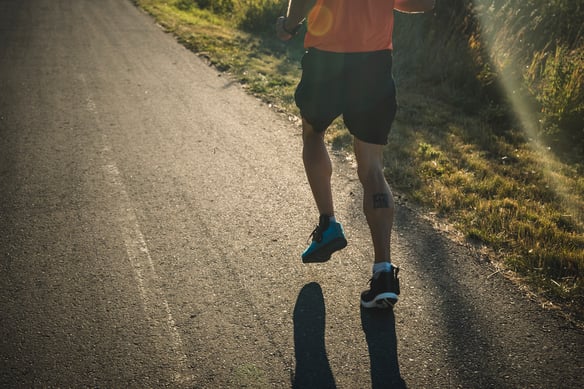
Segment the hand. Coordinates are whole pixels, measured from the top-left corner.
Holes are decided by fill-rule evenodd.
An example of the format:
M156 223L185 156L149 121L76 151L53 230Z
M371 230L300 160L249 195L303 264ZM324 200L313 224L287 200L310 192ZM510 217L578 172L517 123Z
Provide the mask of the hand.
M293 34L290 34L286 29L285 25L284 25L287 19L286 17L282 16L281 16L277 19L276 24L276 34L279 39L283 41L287 41L291 39L293 36Z

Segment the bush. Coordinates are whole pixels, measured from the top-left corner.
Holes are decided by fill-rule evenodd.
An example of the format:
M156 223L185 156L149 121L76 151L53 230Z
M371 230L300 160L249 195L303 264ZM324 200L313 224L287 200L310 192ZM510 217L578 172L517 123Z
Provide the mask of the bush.
M208 10L218 15L225 16L232 15L236 8L238 0L179 0L179 2L184 3L192 3L196 4L198 8Z
M584 147L584 68L584 30L581 23L584 18L584 4L567 0L555 0L544 2L533 0L524 1L512 0L492 0L474 10L481 21L480 35L483 41L487 42L491 48L490 59L499 78L504 77L505 82L511 82L518 85L512 89L533 111L529 113L533 118L538 135L561 151L574 151L574 155L580 158L584 156L581 151Z
M174 4L174 6L180 10L184 11L188 11L192 9L195 5L195 0L177 0Z
M397 15L395 35L396 63L419 79L444 85L455 102L473 110L495 104L511 108L509 94L524 107L528 109L536 131L553 146L569 146L570 150L559 147L558 152L570 151L583 163L584 135L584 27L584 3L567 0L554 0L546 2L535 0L490 0L479 2L468 0L454 0L450 2L438 2L433 15ZM414 24L407 18L418 18Z
M584 150L584 48L570 51L566 46L558 45L553 53L539 52L534 55L525 77L530 91L536 98L541 109L542 118L541 125L541 131L544 136L564 148L573 146L577 150Z
M239 24L242 29L249 32L258 33L262 33L273 32L275 23L277 17L282 15L286 12L282 5L284 2L276 0L257 0L252 2L251 2L245 7L243 16Z

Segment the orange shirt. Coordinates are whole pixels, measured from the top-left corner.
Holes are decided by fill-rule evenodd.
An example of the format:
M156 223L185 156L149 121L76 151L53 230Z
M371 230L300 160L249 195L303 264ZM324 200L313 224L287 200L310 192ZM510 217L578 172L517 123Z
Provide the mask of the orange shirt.
M339 52L362 52L392 49L392 36L394 20L393 16L394 0L317 0L315 5L309 13L307 26L308 30L305 37L304 46L307 48L311 47L326 51Z

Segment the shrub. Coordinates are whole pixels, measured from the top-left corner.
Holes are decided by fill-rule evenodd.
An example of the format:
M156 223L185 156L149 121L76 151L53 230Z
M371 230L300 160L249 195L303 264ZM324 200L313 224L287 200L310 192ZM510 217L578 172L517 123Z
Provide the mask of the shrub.
M525 74L525 79L530 91L536 98L541 108L542 119L541 126L542 134L564 147L570 145L580 150L584 149L584 47L571 51L565 46L559 44L553 53L543 52L535 53L531 64Z
M274 29L275 21L277 17L284 14L284 10L282 6L283 2L276 0L256 0L254 1L250 1L243 10L243 16L239 24L242 29L249 32L258 33L263 33L272 32Z
M214 13L219 15L226 16L232 15L235 10L237 6L238 0L179 0L179 2L184 3L192 3L196 4L198 8L208 10Z
M396 72L400 75L414 74L416 78L442 86L452 100L467 109L476 110L497 105L511 109L508 96L512 93L516 102L520 100L523 108L528 109L536 131L554 146L568 145L581 163L584 157L581 151L584 147L584 21L584 3L567 0L553 0L546 2L535 0L454 0L449 2L438 2L433 15L397 15L395 36L396 50ZM415 23L410 23L407 18L419 18ZM570 150L558 149L559 153Z

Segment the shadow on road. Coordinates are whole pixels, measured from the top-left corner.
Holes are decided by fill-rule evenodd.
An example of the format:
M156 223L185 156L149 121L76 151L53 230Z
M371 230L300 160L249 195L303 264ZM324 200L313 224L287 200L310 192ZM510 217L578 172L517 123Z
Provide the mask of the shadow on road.
M327 357L324 340L325 330L325 306L321 286L313 281L302 288L297 299L293 315L294 325L294 337L296 364L296 368L292 383L292 388L336 388L336 383Z
M365 334L370 356L372 389L379 389L384 388L399 389L406 388L406 385L400 375L397 352L397 340L395 326L395 318L392 310L370 309L365 309L361 307L361 317L362 327Z
M513 387L510 381L506 381L502 372L508 366L512 366L512 360L507 360L509 353L503 353L496 343L503 335L493 330L494 324L487 321L489 311L484 310L490 302L479 298L489 296L489 288L485 278L481 280L473 267L464 263L469 254L462 246L452 246L445 236L428 224L422 224L414 228L409 228L413 223L411 214L399 211L396 215L394 226L402 233L404 245L410 257L416 259L410 262L411 270L422 280L427 291L436 291L437 297L432 311L444 331L444 338L439 341L445 345L435 347L448 363L448 368L443 367L440 374L432 378L436 381L449 382L453 379L459 380L464 387L491 388ZM525 383L522 387L530 386Z

